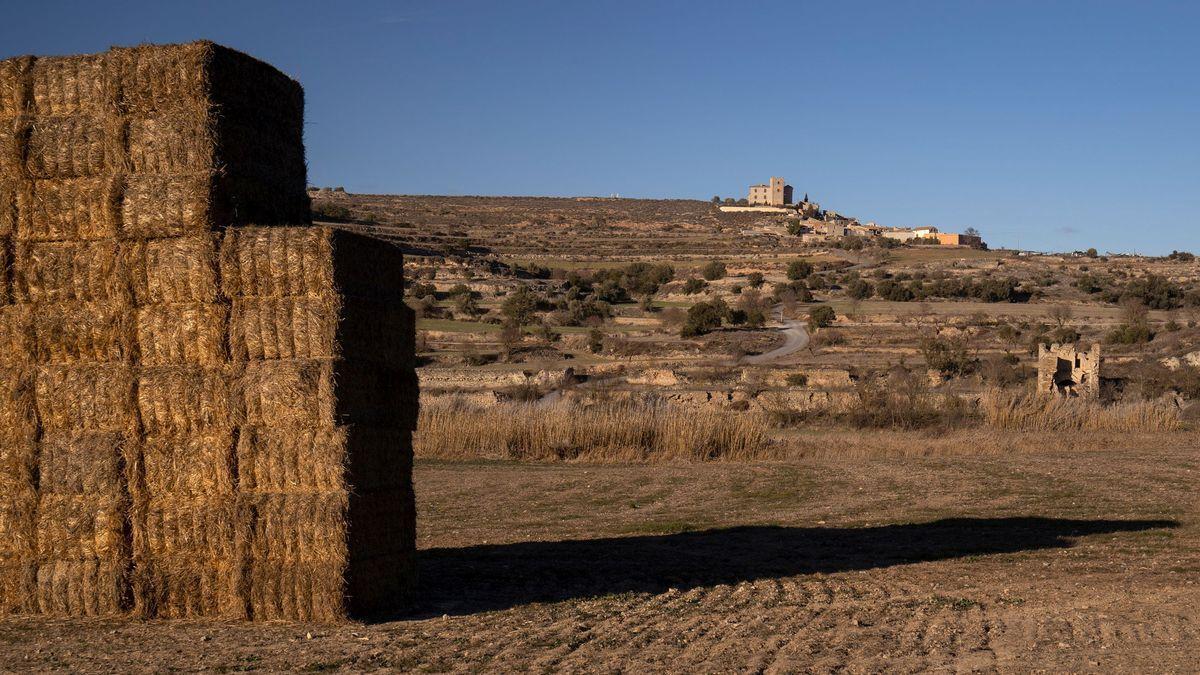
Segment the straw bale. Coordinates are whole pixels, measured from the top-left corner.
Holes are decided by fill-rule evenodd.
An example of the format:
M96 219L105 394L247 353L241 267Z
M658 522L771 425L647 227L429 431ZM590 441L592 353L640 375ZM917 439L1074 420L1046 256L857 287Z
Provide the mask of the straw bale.
M15 118L0 118L0 175L11 180L25 176L24 167L24 161L30 126L28 118L24 117Z
M386 555L415 554L415 501L412 486L409 484L367 494L352 493L349 497L348 508L348 550L350 559L368 559Z
M12 289L11 238L4 235L0 235L0 306L5 305L12 302Z
M150 304L137 310L137 340L141 363L147 366L160 366L184 364L207 365L212 366L226 361L225 333L227 317L225 305L198 303Z
M243 579L248 521L236 502L228 500L172 498L153 499L133 511L133 545L135 564L134 590L140 613L148 617L173 618L196 616L245 617L244 583Z
M32 556L8 559L0 558L0 615L16 613L31 613L36 611L36 563Z
M416 556L410 553L393 553L365 559L351 559L346 574L347 600L352 612L359 616L393 612L408 603L413 596L416 578Z
M225 430L216 430L203 433L181 434L146 437L142 443L142 456L143 476L139 491L144 491L145 498L171 501L207 498L231 499L235 491L235 454L232 432Z
M26 112L30 103L31 93L30 73L35 58L31 56L21 56L0 61L0 117L13 117Z
M13 179L4 172L0 171L0 237L11 237L15 231L18 219L17 202L17 195L22 185L20 181Z
M38 454L36 436L27 429L2 429L0 433L0 496L16 494L23 490L33 490L36 486L36 475ZM5 528L0 525L0 558L4 556L5 536Z
M123 179L119 176L93 177L65 179L46 179L26 181L16 195L18 217L16 225L16 239L26 241L94 240L111 238L117 235L122 201Z
M132 302L131 276L125 247L115 239L96 241L18 242L14 247L13 287L15 299L24 303L48 303L72 301L100 301L118 305L126 305Z
M267 297L324 297L336 294L400 302L403 290L403 258L401 249L386 242L341 230L324 227L280 227L233 228L226 232L221 252L221 276L226 295L232 298Z
M74 559L50 559L40 562L36 572L36 604L39 612L44 614L68 616L91 616L114 615L124 612L128 603L128 570L126 560Z
M192 237L178 237L152 240L140 243L131 249L130 262L136 299L139 304L200 302L209 303L218 300L217 275L217 234Z
M248 553L249 604L251 616L256 619L286 619L306 621L332 621L344 618L346 609L344 596L347 561L345 512L347 495L341 491L310 495L243 496L252 513Z
M340 303L338 297L323 297L234 299L230 321L230 344L232 357L236 360L307 358L344 358L404 366L412 365L415 322L408 307L352 297Z
M36 520L37 494L31 483L12 489L6 489L0 496L0 563L18 560L32 561L37 551L36 536Z
M134 314L130 308L102 303L67 302L38 305L33 313L33 342L35 359L40 363L50 364L131 362L133 358L135 345Z
M237 410L232 393L232 384L229 373L221 368L207 368L192 366L168 366L143 369L138 376L137 403L143 429L148 436L180 435L228 430L237 424Z
M32 434L36 432L38 424L35 391L35 370L31 367L23 365L8 367L0 366L0 428L11 434Z
M48 433L40 440L38 458L38 488L41 494L82 495L97 499L123 500L128 491L128 472L137 472L140 448L134 435L121 432Z
M167 113L160 113L153 116L128 118L128 153L131 170L137 173L164 174L207 172L218 167L216 156L216 131L212 118L205 114L185 109Z
M25 168L28 176L35 178L65 178L94 176L124 172L126 168L125 153L124 126L120 118L89 115L47 116L31 118L25 150Z
M209 231L215 223L212 207L213 177L209 172L165 175L141 174L129 174L121 208L122 236L129 238L158 238L194 235Z
M32 111L39 115L76 115L84 113L115 113L117 86L107 74L105 54L59 57L40 57L33 62L30 74L32 94Z
M35 393L38 418L42 427L49 432L81 430L104 431L124 431L135 429L137 420L133 389L134 381L132 368L123 364L102 364L98 365L44 366L37 368L35 378Z
M345 428L304 429L246 426L240 430L237 448L238 489L240 494L281 494L344 491L346 487L345 476L349 434Z
M116 498L107 496L49 493L43 492L40 496L37 511L37 536L39 557L45 560L79 560L96 559L108 561L117 561L126 553L125 534L125 512L128 506Z
M33 330L32 326L33 316L32 308L27 305L8 305L0 307L0 366L14 366L31 363L33 354Z
M295 428L331 427L337 424L357 424L401 429L409 423L416 406L416 400L405 393L411 389L405 385L405 379L415 379L415 373L380 365L339 360L297 360L250 361L245 364L238 387L244 406L245 422L254 425L284 425Z

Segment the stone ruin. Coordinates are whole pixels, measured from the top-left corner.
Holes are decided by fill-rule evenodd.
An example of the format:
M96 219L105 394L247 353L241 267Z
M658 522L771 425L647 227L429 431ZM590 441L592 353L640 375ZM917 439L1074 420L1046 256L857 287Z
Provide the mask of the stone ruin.
M1095 343L1087 352L1077 348L1076 344L1052 344L1048 347L1040 343L1038 351L1038 365L1037 388L1039 394L1086 398L1098 398L1100 393L1100 366L1101 362L1100 345Z

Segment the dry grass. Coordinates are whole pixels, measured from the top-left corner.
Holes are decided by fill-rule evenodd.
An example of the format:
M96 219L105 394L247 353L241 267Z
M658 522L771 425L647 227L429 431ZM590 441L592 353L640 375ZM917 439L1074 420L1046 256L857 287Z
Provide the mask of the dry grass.
M715 411L686 411L656 406L633 407L616 405L576 408L564 403L540 409L530 404L511 404L479 409L452 398L423 405L414 444L417 457L457 459L475 458L528 460L641 461L748 459L764 457L772 444L766 428L757 416Z
M1145 433L1179 431L1182 427L1178 409L1166 401L1137 401L1103 405L1099 402L1037 396L1027 393L993 389L986 392L979 402L987 426L998 429L1046 432L1100 432Z

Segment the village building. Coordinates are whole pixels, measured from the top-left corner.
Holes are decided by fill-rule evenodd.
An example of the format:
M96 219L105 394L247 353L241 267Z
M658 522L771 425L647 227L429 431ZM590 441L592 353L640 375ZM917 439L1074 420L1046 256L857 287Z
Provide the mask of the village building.
M748 200L750 206L766 206L781 207L792 203L792 186L786 184L785 180L780 177L771 177L769 183L750 186Z

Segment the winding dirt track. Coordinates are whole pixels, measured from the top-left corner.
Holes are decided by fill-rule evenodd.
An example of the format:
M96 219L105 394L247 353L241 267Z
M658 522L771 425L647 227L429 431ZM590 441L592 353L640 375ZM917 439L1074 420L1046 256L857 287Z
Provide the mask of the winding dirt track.
M1044 454L651 466L522 465L510 463L418 463L422 591L416 611L378 623L331 626L10 618L0 621L0 670L140 671L173 669L446 670L747 672L1088 671L1108 672L1193 671L1200 656L1200 502L1195 496L1200 457L1195 445L1140 449Z

